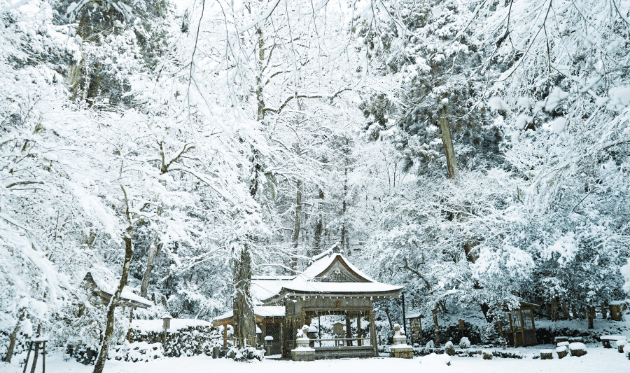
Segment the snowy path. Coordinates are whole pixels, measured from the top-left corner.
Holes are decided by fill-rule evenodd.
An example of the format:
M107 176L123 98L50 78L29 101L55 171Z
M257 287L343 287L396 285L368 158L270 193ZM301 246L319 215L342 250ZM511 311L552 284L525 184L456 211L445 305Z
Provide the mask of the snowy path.
M591 347L587 355L579 358L571 356L561 360L544 361L531 359L497 359L490 361L485 361L480 358L453 358L451 366L438 367L432 366L423 368L417 357L412 360L392 359L388 358L325 360L298 363L289 361L266 360L262 362L238 363L224 359L214 360L210 357L171 358L145 363L136 363L108 361L105 368L105 373L195 373L199 372L260 373L287 373L292 372L313 373L331 373L335 372L352 373L356 372L367 373L383 373L400 371L410 373L428 371L432 373L449 372L482 373L517 373L554 372L589 373L607 371L629 371L630 361L614 349L595 348ZM54 373L91 373L93 368L73 361L64 362L59 354L50 354L47 360L47 371ZM16 363L9 365L0 363L0 373L21 373L22 369ZM532 356L538 349L527 349L528 355ZM41 364L36 371L41 372Z

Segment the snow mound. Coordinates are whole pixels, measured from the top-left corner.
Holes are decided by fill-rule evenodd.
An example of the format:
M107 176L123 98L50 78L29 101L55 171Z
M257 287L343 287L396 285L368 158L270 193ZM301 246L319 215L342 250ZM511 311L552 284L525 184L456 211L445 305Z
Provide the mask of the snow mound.
M423 368L440 367L445 366L443 365L450 366L451 364L451 359L449 355L443 354L438 355L434 353L427 355L418 359L420 364L422 364Z

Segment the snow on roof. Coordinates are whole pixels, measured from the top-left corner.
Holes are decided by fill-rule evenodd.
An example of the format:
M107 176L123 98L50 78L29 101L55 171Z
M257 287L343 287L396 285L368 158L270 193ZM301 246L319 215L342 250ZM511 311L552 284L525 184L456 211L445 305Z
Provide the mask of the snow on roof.
M153 320L132 320L131 324L131 328L137 330L145 332L158 332L163 331L163 319L155 319ZM207 327L212 327L212 324L208 321L196 319L170 319L170 329L168 330L174 331L190 327L202 326Z
M279 293L282 289L284 285L289 283L294 277L289 277L286 279L270 277L266 279L260 279L252 280L251 293L253 299L255 304L260 304L262 300L267 299Z
M294 281L284 287L284 289L291 290L298 292L321 293L362 293L385 292L397 291L402 289L402 286L391 285L375 282L343 282L339 283L335 282L296 281Z
M283 278L277 277L273 278L271 277L252 281L252 294L256 301L263 302L268 301L284 291L303 293L335 293L339 294L354 293L363 294L372 293L383 293L396 292L401 290L403 286L390 285L377 282L352 264L342 254L330 252L328 256L319 256L320 259L311 264L304 272L294 278L288 277ZM317 278L325 272L337 261L354 273L362 282L329 282L317 281Z
M255 316L264 317L262 318L269 317L284 317L286 313L284 306L254 306L254 312ZM214 318L212 322L215 322L229 319L233 317L233 311L229 311Z
M296 280L300 278L307 280L311 280L320 275L336 260L340 260L359 276L369 282L377 282L348 261L349 260L339 253L335 253L323 258L316 261L310 266L301 274L297 276Z
M106 294L110 297L114 294L116 290L116 286L111 285L102 279L98 276L96 276L90 272L88 272L85 277L86 281L91 278L100 291ZM150 307L154 304L149 300L138 295L137 295L127 288L123 288L121 295L121 299L124 301L128 301L138 303L146 307Z

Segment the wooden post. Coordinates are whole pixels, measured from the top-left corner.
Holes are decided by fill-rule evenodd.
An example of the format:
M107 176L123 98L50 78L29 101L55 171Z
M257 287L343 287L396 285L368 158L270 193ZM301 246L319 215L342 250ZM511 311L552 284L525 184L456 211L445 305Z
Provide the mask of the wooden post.
M227 349L227 330L228 324L226 324L224 325L223 334L223 349Z
M375 322L373 310L369 311L370 333L370 337L371 343L373 347L374 353L374 357L378 357L378 344L377 340Z
M42 373L45 373L46 359L45 360L46 354L46 342L43 342L43 350L42 354L43 364L43 369Z
M33 342L31 341L29 341L29 346L27 356L26 358L24 367L23 372L24 373L26 372L30 356L33 344Z
M346 315L346 338L352 338L352 326L350 323L350 316L347 312ZM346 339L346 346L352 346L352 341L348 339L347 341Z
M606 303L607 302L603 302L601 306L602 313L602 317L603 319L607 319L608 307Z
M359 338L358 341L358 346L362 346L362 342L361 337L362 337L361 326L361 313L358 313L357 316L357 337Z
M31 373L35 373L36 366L38 358L39 350L39 342L35 342L34 358L31 370ZM38 339L41 335L41 324L38 325L37 333L37 337Z
M281 319L283 320L280 323L280 332L279 334L280 338L281 356L284 357L285 357L285 344L284 340L285 340L284 332L285 326L284 328L285 319Z
M321 320L319 312L318 313L318 339L320 339L319 343L319 347L321 347L322 342L321 341Z

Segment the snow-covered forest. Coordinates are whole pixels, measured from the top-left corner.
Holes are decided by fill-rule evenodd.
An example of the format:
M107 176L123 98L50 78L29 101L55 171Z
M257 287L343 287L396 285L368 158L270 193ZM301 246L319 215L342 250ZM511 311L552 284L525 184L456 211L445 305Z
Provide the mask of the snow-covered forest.
M120 343L126 336L131 316L114 302L97 307L81 284L88 272L100 279L117 300L126 291L151 300L156 305L131 317L150 320L168 313L177 318L208 320L233 308L251 308L249 285L252 275L293 275L305 270L311 258L338 243L342 253L377 280L403 286L409 308L440 318L466 309L490 320L521 300L541 304L540 316L556 321L563 315L585 325L602 305L626 299L630 281L630 0L107 0L0 0L0 356L6 355L12 333L42 325L54 347L76 340L95 348ZM401 305L392 301L374 311L385 321Z

